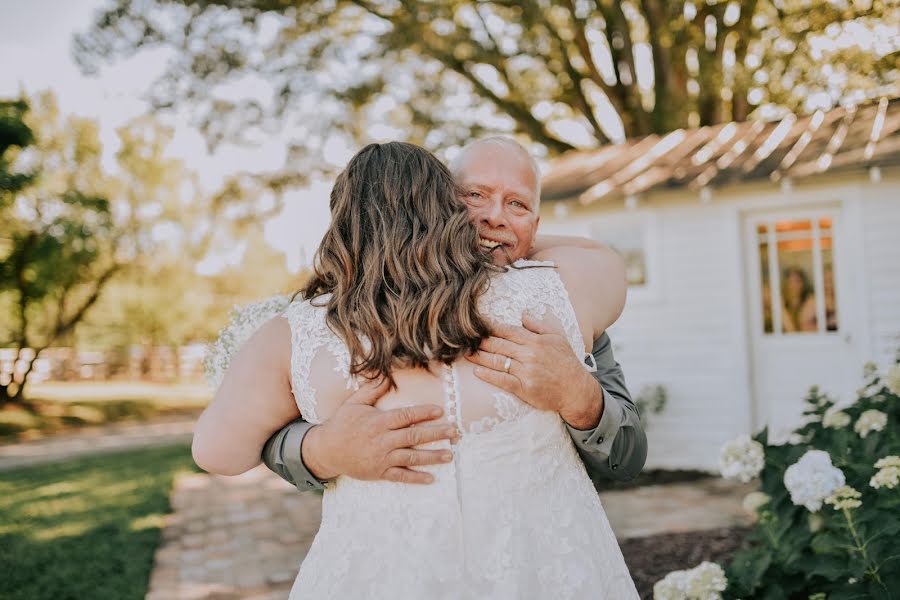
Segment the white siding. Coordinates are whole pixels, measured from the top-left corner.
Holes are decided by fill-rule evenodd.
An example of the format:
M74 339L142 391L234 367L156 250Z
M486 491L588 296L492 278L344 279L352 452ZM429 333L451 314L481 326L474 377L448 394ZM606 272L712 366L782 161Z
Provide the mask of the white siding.
M872 344L872 358L882 366L892 363L900 344L900 185L896 181L863 187L861 202L865 277L868 290L868 313Z
M561 220L545 214L541 231L589 236L596 221L615 228L617 222L633 222L637 215L648 214L652 237L649 275L661 279L642 291L631 290L624 314L610 331L617 360L621 363L632 395L637 397L645 385L663 384L668 392L668 403L662 415L649 415L649 445L648 468L695 468L716 470L720 446L740 433L752 433L755 410L751 382L748 304L743 243L744 212L765 212L798 206L841 205L849 208L843 234L855 240L838 259L847 261L852 269L852 327L859 350L859 363L852 371L860 374L863 360L873 359L884 365L892 361L900 341L900 182L893 173L891 179L875 185L864 177L827 179L809 183L788 196L766 182L714 191L713 203L702 204L696 194L685 191L659 193L642 202L637 212L618 208L579 209Z
M750 428L746 348L741 328L743 309L739 301L742 287L737 218L734 211L722 206L662 207L655 210L655 258L659 267L649 275L662 277L656 296L649 299L640 299L640 294L632 293L622 316L609 332L617 359L622 365L631 392L636 397L645 385L663 384L668 392L668 405L661 415L649 415L649 451L647 467L716 469L719 449L723 443ZM581 222L557 223L548 228L556 232L582 233L583 216ZM605 215L604 219L615 220L617 215Z

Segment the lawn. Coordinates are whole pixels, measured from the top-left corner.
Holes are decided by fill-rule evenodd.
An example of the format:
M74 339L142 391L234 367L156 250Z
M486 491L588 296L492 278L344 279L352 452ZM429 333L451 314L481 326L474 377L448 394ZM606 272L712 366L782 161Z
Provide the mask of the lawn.
M30 384L26 390L30 406L26 408L11 406L0 410L0 442L28 439L68 429L126 421L140 421L185 415L196 416L210 401L213 392L202 382L172 384L126 381L122 382L51 382Z
M72 599L111 600L142 599L145 595L154 552L159 542L163 517L170 509L168 498L174 476L180 472L196 472L188 445L178 445L69 460L65 462L0 472L0 562L3 566L3 575L0 579L0 598L15 600Z

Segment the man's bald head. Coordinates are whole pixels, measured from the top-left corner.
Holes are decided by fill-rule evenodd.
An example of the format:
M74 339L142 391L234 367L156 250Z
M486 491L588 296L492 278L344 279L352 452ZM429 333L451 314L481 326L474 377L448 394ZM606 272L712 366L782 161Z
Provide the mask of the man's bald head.
M456 179L460 181L467 165L472 161L497 152L510 153L518 156L526 163L533 174L534 180L533 210L537 212L540 200L540 185L541 175L538 163L525 147L513 138L504 136L487 136L467 143L450 163L450 169Z

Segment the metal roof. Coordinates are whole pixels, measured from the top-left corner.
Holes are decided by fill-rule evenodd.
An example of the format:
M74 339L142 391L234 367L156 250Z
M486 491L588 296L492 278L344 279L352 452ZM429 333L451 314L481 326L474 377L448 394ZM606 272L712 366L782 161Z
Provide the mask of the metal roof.
M900 98L882 100L853 107L841 107L804 116L789 114L780 120L772 122L755 121L726 123L694 129L680 129L664 135L651 135L588 151L571 151L552 161L548 173L542 178L542 200L576 200L584 204L665 189L719 187L735 182L765 179L776 181L786 178L799 179L827 172L840 172L900 164Z

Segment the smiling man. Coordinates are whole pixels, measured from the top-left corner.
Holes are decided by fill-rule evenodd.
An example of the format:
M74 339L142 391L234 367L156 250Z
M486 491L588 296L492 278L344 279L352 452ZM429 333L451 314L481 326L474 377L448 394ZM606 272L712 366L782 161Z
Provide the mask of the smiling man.
M637 410L627 390L621 368L615 360L607 333L596 339L591 354L586 355L591 371L575 356L563 336L526 317L523 327L497 326L470 360L477 364L476 375L542 410L555 410L560 414L586 467L594 479L630 480L640 472L646 459L647 443ZM386 389L362 388L324 424L314 426L298 418L271 437L264 447L263 460L270 469L302 490L322 488L327 481L343 474L358 479L429 483L432 476L413 467L441 462L436 452L414 448L420 444L437 439L454 439L457 433L448 427L430 423L441 416L431 405L401 409L396 418L388 422L374 405ZM536 236L539 223L540 175L537 163L523 147L510 138L490 137L467 144L450 167L464 192L472 223L478 228L480 245L501 266L535 255L550 247L587 246L608 252L612 274L621 259L611 250L583 238ZM514 359L515 373L509 367Z

